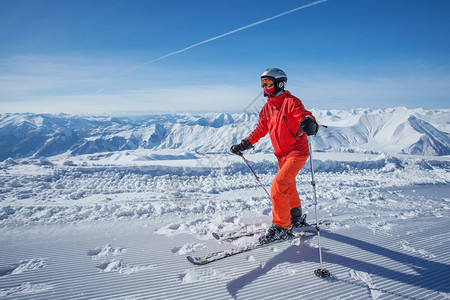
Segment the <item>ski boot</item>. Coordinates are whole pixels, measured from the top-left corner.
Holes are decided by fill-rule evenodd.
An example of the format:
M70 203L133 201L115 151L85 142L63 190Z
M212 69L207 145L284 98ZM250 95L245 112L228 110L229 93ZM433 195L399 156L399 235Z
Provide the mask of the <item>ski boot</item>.
M271 224L273 225L268 229L267 233L259 238L259 243L261 244L265 244L270 243L276 240L284 240L288 238L292 235L290 229L284 228L275 224Z
M301 206L293 208L290 210L291 216L291 228L294 228L304 226L306 225L306 214L302 215L302 211Z

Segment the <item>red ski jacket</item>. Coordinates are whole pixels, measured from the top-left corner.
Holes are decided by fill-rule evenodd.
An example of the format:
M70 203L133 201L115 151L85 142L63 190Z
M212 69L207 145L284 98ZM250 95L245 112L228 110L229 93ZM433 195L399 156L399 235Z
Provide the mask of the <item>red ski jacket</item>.
M308 141L305 133L300 138L295 134L301 121L308 115L315 119L310 112L305 109L302 103L298 98L294 96L288 91L285 91L281 94L274 97L269 97L266 103L260 112L258 124L256 128L247 138L252 145L257 142L268 133L269 133L274 150L277 158L283 160L289 157L300 156L309 156L309 150ZM301 129L298 133L300 136Z

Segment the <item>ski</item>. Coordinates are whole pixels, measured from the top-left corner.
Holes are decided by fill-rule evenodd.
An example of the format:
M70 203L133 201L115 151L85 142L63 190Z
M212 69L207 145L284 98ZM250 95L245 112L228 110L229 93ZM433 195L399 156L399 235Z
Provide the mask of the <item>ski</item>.
M239 239L243 237L250 237L255 235L264 233L266 229L257 229L259 230L248 232L235 232L219 233L213 232L212 234L215 239L222 241L233 241Z
M223 259L229 257L256 249L287 241L306 236L312 236L316 234L316 230L309 230L307 231L303 231L298 235L291 234L288 238L280 240L276 240L271 242L262 244L258 242L253 243L239 248L223 250L201 256L187 256L188 261L196 265L203 265Z
M213 232L212 234L215 239L226 242L231 242L239 239L245 237L251 237L255 235L262 234L264 233L266 229L260 229L255 231L249 232L233 232L221 233ZM299 228L302 229L309 228L307 229L314 228L318 225L316 223L308 223L304 221L297 226L292 229L294 231ZM319 220L319 225L329 225L331 224L331 220Z
M249 237L253 236L257 234L262 234L267 229L260 228L262 229L258 229L255 231L247 231L235 232L221 233L217 233L213 232L212 234L214 238L218 240L231 242L232 241L239 239L243 237ZM293 228L302 226L307 224L306 219L307 215L305 214L303 215L302 215L298 223L300 225L298 225Z

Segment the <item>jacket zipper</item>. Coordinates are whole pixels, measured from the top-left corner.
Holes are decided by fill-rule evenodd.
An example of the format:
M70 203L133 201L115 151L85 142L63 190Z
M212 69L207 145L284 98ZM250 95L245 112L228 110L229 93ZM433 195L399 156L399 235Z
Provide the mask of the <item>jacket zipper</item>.
M282 116L288 129L288 130L292 136L295 140L297 143L298 141L298 140L296 136L292 131L288 123L288 121L286 117L285 116L284 114L283 116Z

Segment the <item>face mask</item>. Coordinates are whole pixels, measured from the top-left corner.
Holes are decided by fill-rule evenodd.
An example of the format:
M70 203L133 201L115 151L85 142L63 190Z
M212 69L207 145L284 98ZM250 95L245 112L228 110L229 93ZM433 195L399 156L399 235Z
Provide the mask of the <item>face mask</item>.
M275 90L274 81L272 78L266 77L265 78L261 78L261 85L263 88L265 93L268 95L272 94Z

